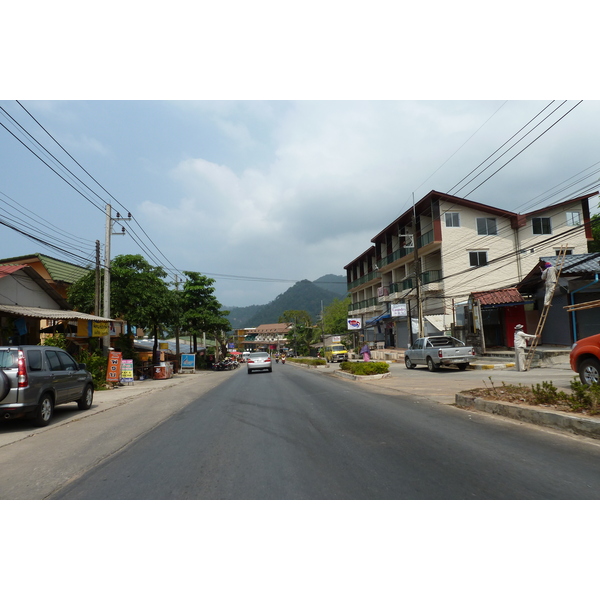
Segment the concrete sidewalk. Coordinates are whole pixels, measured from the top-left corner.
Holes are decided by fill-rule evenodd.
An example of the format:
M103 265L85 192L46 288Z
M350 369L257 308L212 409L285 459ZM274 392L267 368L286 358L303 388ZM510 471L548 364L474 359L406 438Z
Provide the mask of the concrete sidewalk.
M199 371L193 374L176 374L172 379L160 380L149 379L142 381L136 381L131 385L120 385L110 390L95 391L92 407L86 411L80 411L74 402L56 407L53 419L47 427L36 427L29 419L18 419L7 421L0 421L0 447L34 436L64 425L72 421L90 417L141 398L146 395L164 390L193 381L198 387L199 394L218 384L224 378L221 374L230 374L234 371Z

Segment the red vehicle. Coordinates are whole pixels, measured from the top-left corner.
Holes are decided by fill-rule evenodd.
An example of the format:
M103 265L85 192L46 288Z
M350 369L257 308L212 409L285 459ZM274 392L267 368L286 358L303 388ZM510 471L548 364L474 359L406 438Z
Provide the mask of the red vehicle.
M596 334L582 339L574 344L570 353L570 365L573 371L578 372L581 382L585 384L600 383L600 334Z

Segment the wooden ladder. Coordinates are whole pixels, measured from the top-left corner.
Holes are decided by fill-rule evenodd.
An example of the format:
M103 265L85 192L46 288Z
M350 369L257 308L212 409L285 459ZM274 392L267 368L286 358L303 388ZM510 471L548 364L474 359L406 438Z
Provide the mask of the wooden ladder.
M538 322L535 333L536 337L533 339L526 358L524 369L527 371L530 369L533 358L544 328L548 313L552 303L551 300L548 304L544 304L543 309ZM557 256L555 267L556 269L556 281L553 286L551 299L553 298L565 260L565 258L568 247L564 245L562 245Z

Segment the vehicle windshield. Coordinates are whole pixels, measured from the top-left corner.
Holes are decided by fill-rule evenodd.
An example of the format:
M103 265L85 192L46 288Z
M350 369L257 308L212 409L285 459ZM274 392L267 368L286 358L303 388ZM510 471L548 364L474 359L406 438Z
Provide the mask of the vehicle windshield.
M260 352L256 353L252 353L250 356L250 358L265 358L269 356L269 354L265 352Z
M344 346L340 345L337 345L332 347L332 351L337 352L341 351L345 351L346 350Z
M18 366L18 356L16 350L0 350L0 368L7 369L14 368Z

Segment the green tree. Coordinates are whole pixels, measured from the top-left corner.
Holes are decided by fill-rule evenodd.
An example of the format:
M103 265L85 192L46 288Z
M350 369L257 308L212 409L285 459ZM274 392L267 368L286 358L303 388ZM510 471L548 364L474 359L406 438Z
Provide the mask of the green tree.
M154 351L158 349L159 332L175 318L174 312L176 296L165 281L166 271L161 267L152 266L140 255L118 255L111 263L110 271L111 275L111 317L125 320L129 325L154 331ZM69 302L77 309L89 313L94 311L95 298L94 283L94 272L91 272L70 287L68 295Z
M226 341L226 334L232 327L226 317L230 311L223 311L222 306L214 296L215 289L213 285L215 280L205 276L198 272L184 271L184 275L188 278L184 283L180 301L181 313L181 327L186 331L194 336L194 350L197 351L197 336L203 332L213 336L221 347L223 355L227 354Z
M336 335L340 335L347 334L347 323L348 311L351 300L348 295L345 299L334 299L333 302L326 306L323 312L324 328L325 334Z
M600 215L594 215L591 219L591 226L592 230L593 240L588 242L588 252L591 253L600 252Z

